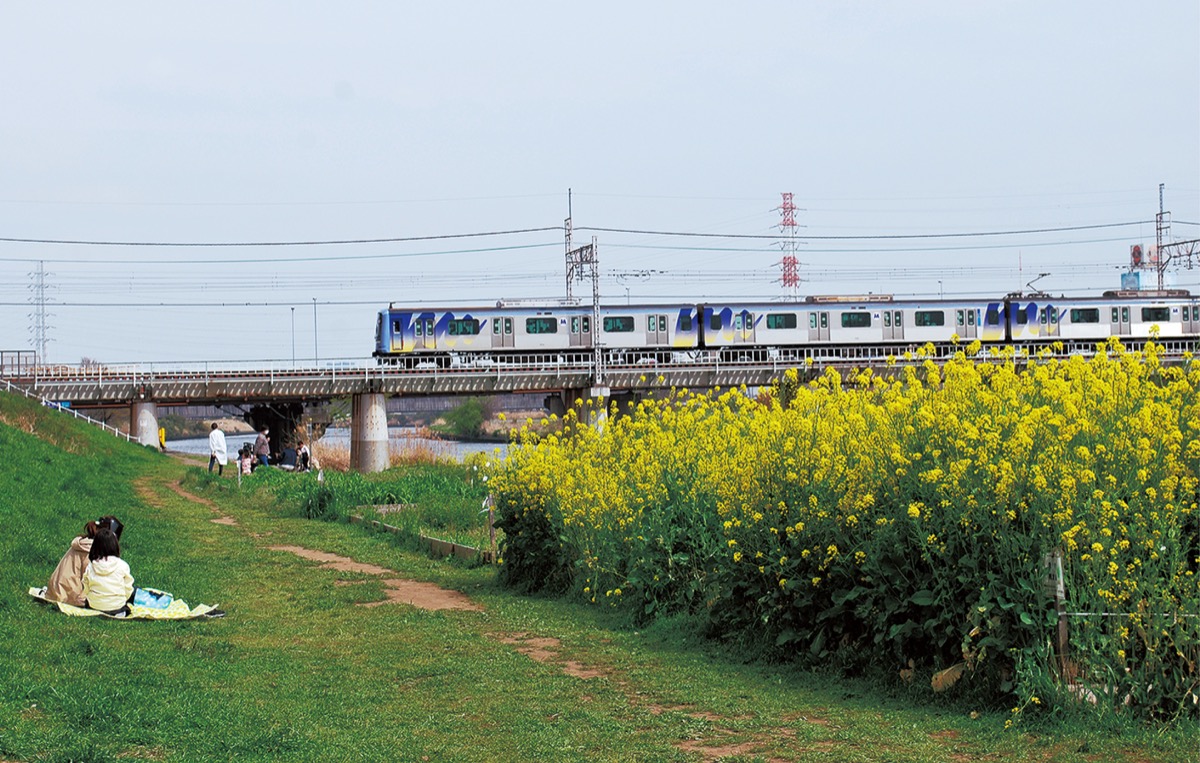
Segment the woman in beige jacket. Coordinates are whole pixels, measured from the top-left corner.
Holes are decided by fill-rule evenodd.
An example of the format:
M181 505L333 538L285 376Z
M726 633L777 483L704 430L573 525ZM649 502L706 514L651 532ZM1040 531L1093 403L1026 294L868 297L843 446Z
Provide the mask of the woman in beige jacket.
M83 534L73 539L69 548L56 567L45 589L45 598L50 601L63 602L80 607L85 606L85 597L83 591L83 579L85 570L89 563L89 556L96 533L101 528L112 529L119 539L123 526L114 516L105 516L98 520L86 523Z

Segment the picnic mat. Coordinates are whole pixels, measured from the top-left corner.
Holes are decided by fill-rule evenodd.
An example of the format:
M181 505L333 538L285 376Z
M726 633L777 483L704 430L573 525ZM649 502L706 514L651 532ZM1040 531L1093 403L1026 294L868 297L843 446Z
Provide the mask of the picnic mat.
M62 602L53 602L45 599L45 587L30 588L28 592L30 596L44 603L56 605L61 612L71 616L94 617L123 620L177 620L222 617L225 613L214 605L200 605L190 609L183 600L175 599L165 608L141 606L137 604L131 604L129 614L122 616L111 615L95 610L78 607Z

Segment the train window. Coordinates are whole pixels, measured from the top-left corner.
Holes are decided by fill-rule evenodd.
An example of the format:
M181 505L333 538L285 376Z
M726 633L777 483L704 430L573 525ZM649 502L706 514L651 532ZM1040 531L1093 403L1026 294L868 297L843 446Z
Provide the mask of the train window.
M828 313L822 312L820 315L820 328L824 329L828 327Z
M512 318L505 317L504 320L504 335L511 335L513 332L513 322Z
M526 334L548 334L557 333L557 321L552 317L538 317L534 318L526 318Z
M766 317L766 328L771 329L793 329L797 327L797 316L793 313L768 313Z
M1014 305L1014 320L1017 325L1025 325L1028 321L1028 316L1026 310L1020 308Z
M679 320L679 331L684 332L688 332L692 331L692 318L691 314L681 314Z
M710 329L713 331L720 331L722 327L720 315L714 311L710 315Z
M450 336L472 336L480 334L480 321L473 319L454 319L447 322L447 334Z
M1141 311L1142 322L1165 322L1170 320L1170 310L1166 307L1143 307Z
M571 321L571 334L578 334L580 330L580 316L572 316Z
M1053 325L1059 323L1059 314L1056 308L1052 306L1048 306L1046 309L1049 316L1049 323Z
M743 328L743 323L744 313L738 313L733 318L733 327L735 331L739 331Z
M647 331L651 332L655 331L656 323L656 317L652 315L648 315L646 320L647 325L646 327Z
M635 322L633 316L604 316L602 330L609 333L624 333L634 331Z
M964 310L956 310L956 325L960 326L964 325ZM918 325L920 325L920 313L918 313Z
M817 328L817 313L810 313L810 328L813 329Z
M967 310L967 324L970 326L974 326L976 322L976 314L975 310Z
M1038 312L1039 322L1040 324L1045 325L1047 322L1047 308L1040 308Z
M1200 305L1196 305L1198 306L1193 306L1192 311L1192 321L1200 321Z
M999 325L999 312L997 306L989 306L986 311L985 316L986 325Z
M1070 323L1100 323L1100 312L1098 308L1074 308L1070 310Z
M667 325L666 316L660 315L658 318L658 332L665 332L667 329Z
M945 311L937 310L935 311L916 311L914 318L914 325L919 327L938 326L945 326ZM963 324L963 311L959 310L956 317L959 326Z
M500 335L501 331L501 321L498 319L493 319L492 324L493 322L493 335Z
M424 321L419 319L414 322L415 330L415 335L419 337L424 335Z
M903 323L903 313L900 311L895 311L894 316L894 323L896 327L900 327Z
M841 313L841 325L845 328L859 328L871 326L871 313L864 311L855 311L853 312L845 312Z
M1111 323L1119 323L1119 317L1118 308L1113 307L1111 311Z
M590 326L590 317L584 316L582 319L582 334L590 334L591 331Z
M1130 323L1130 309L1127 307L1121 307L1121 323Z
M883 316L884 327L891 327L891 311L884 311Z
M392 321L392 329L393 333L401 333L401 321Z

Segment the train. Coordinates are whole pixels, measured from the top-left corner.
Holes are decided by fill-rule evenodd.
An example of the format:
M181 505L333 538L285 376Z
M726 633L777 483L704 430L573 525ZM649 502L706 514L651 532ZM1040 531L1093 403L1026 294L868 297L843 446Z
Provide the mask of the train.
M896 299L889 295L845 295L811 296L791 301L719 300L669 304L585 304L566 302L500 303L486 307L423 307L393 303L378 313L374 355L379 363L418 367L450 367L467 363L490 364L530 354L591 351L598 346L618 362L667 362L705 351L737 356L739 350L869 346L882 348L979 341L983 344L1028 344L1102 342L1114 336L1124 340L1200 340L1200 299L1181 289L1154 291L1109 291L1095 297L1053 297L1047 294L1011 294L995 299Z

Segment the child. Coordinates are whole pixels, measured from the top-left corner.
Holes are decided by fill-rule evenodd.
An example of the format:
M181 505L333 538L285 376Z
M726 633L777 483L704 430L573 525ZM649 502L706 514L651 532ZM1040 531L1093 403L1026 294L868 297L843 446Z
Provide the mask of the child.
M89 554L90 561L84 574L82 590L87 607L112 615L129 614L128 604L134 593L133 581L128 564L120 558L119 544L116 533L107 528L99 528L96 533Z
M250 475L253 469L253 457L250 446L251 445L247 444L239 451L239 465L242 475Z
M89 562L89 556L96 533L103 528L111 529L119 540L124 525L115 517L110 515L85 524L83 534L73 539L69 548L56 567L45 589L45 598L50 601L58 601L81 607L86 605L82 587L84 574Z

